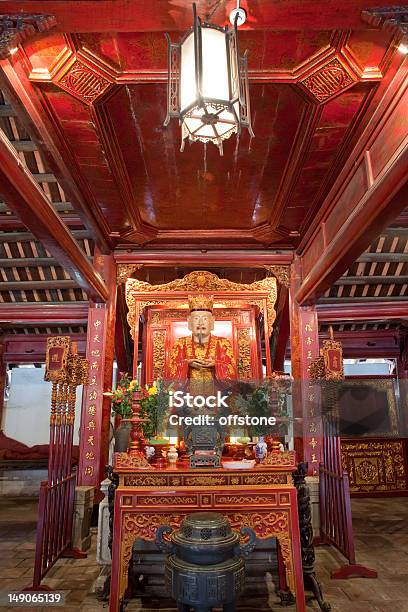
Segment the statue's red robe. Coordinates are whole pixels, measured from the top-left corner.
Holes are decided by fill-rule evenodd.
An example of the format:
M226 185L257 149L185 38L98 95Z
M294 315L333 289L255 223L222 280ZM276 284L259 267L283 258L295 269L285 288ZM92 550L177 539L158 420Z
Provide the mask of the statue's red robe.
M231 344L228 339L211 335L208 341L205 345L201 346L193 340L192 336L183 337L176 341L171 351L169 373L169 377L184 384L188 380L213 380L222 381L235 380L237 377L237 371L236 362ZM214 368L204 368L198 369L189 367L188 361L194 359L211 359L215 364Z

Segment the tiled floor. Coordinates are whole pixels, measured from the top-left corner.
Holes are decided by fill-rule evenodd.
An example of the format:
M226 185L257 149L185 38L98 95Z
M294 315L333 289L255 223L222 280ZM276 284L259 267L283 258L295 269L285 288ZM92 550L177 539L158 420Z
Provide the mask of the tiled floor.
M408 498L390 498L389 499L353 500L353 512L357 561L378 571L378 580L357 579L336 581L330 579L330 571L342 563L341 557L333 548L318 547L316 570L323 587L326 600L332 605L333 612L408 612ZM32 579L37 506L35 500L22 498L15 500L1 498L0 503L0 591L17 590L29 585ZM37 610L60 610L68 611L81 610L92 612L107 609L109 604L98 600L91 590L100 569L95 560L95 535L93 545L86 559L77 560L62 559L52 568L43 582L53 588L66 593L66 605L62 608L37 608ZM267 578L262 595L255 598L246 597L240 604L239 610L249 612L257 610L282 610L275 595L272 582ZM152 600L146 597L142 600L138 599L132 600L127 609L132 612L138 610L153 612L159 609L163 612L175 609L169 601ZM308 602L308 610L318 610L317 602Z

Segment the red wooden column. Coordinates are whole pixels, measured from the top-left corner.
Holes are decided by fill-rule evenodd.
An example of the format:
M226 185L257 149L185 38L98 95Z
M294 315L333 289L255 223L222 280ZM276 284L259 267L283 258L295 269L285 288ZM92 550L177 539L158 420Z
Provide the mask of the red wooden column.
M300 306L296 300L296 293L302 281L300 261L297 257L291 267L291 281L289 293L291 356L293 383L293 403L295 419L302 419L302 427L297 426L299 421L295 421L295 447L299 456L309 463L309 473L317 476L321 459L321 441L322 429L319 411L319 392L310 380L310 364L319 354L318 320L315 306Z
M89 384L84 389L82 404L82 410L80 440L79 474L78 485L94 486L99 490L99 484L106 477L105 468L108 462L110 418L111 406L110 399L103 396L104 392L111 389L114 354L115 324L116 310L116 266L112 255L103 255L96 249L94 259L94 265L96 270L104 279L109 291L109 298L106 304L90 303L88 315L87 342L86 356L90 364Z

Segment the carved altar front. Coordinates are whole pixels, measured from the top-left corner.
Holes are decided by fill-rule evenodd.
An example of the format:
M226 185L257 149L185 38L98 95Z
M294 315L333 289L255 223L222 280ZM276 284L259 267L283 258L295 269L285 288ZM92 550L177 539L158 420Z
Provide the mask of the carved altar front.
M285 566L287 584L296 598L296 611L301 612L305 610L296 490L293 484L291 475L295 468L295 457L293 452L277 453L276 465L260 466L250 470L210 469L191 469L187 467L169 467L161 470L132 468L132 458L125 454L115 454L114 472L119 476L119 485L115 493L110 612L118 612L126 588L128 567L134 541L138 538L153 542L158 527L164 523L177 529L184 517L192 511L215 510L227 516L233 528L238 529L244 526L252 527L260 539L276 537Z

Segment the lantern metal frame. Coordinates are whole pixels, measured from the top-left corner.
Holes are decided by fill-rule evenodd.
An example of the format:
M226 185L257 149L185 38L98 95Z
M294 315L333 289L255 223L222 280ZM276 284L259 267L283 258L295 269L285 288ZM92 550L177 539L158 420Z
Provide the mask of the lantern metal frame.
M168 44L167 114L163 125L167 126L172 118L178 118L182 128L182 139L180 151L184 150L186 140L206 142L213 142L218 146L220 155L223 155L223 140L228 138L234 133L241 133L242 128L247 128L251 136L254 137L251 121L248 75L248 50L240 57L238 46L238 31L237 26L240 15L236 14L233 28L223 27L206 22L202 22L196 11L196 5L193 3L193 25L178 43L171 42L169 35L165 34ZM202 54L202 28L210 28L220 31L225 35L228 76L229 100L224 100L202 96L203 59ZM181 52L182 46L191 33L194 33L195 82L196 90L196 98L190 105L181 111L180 83L181 79ZM214 136L198 136L194 133L202 128L202 124L192 132L187 128L184 119L190 117L200 119L203 124L211 125L214 131ZM231 129L222 135L217 132L217 123L221 121L225 124L231 124ZM231 121L224 118L220 119L219 115L226 110L231 113L235 120ZM237 91L232 92L233 78L238 84ZM194 112L202 108L205 112L195 117ZM206 110L209 106L216 110L215 114ZM235 67L237 74L231 75ZM238 114L235 107L238 102Z

